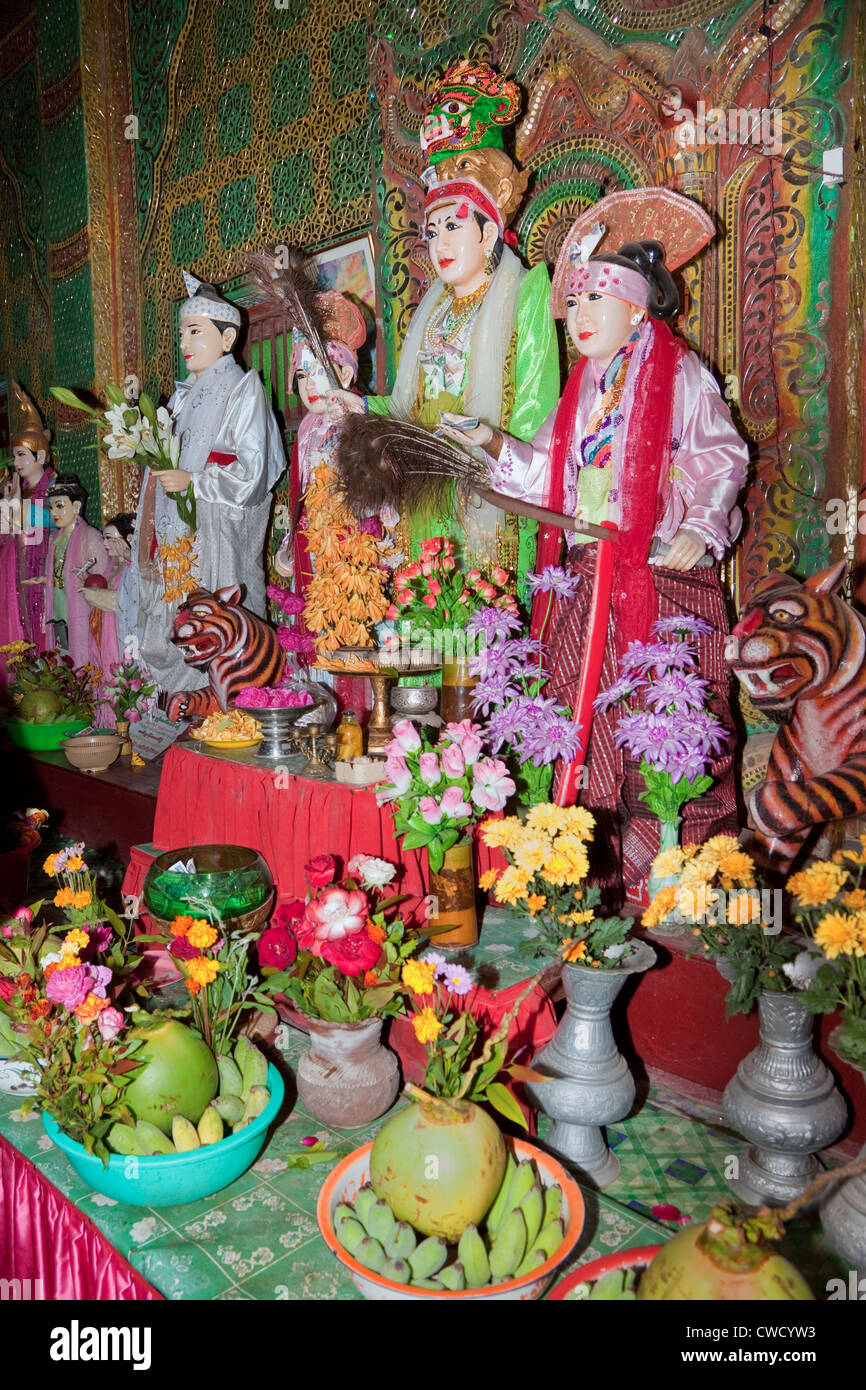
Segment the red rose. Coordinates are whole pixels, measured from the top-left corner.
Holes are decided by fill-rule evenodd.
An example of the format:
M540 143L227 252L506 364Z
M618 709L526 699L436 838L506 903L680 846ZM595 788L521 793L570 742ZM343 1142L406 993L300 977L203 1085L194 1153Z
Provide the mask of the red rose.
M305 913L305 905L303 901L296 899L289 903L280 905L270 920L270 926L290 931L294 923L302 919Z
M175 959L182 960L190 960L198 957L202 954L201 950L191 945L185 937L178 937L173 941L169 947L169 952Z
M362 975L376 964L381 954L380 946L369 937L365 930L340 939L325 941L320 944L320 952L323 959L334 966L346 976L357 977Z
M316 888L325 887L331 884L334 880L336 866L334 858L329 855L319 855L311 859L304 867L305 877L310 886Z
M0 976L0 999L8 1003L16 992L18 988L18 981L17 979Z
M265 931L259 939L257 947L259 964L263 968L284 969L293 963L297 954L297 943L291 932L280 926L274 926Z

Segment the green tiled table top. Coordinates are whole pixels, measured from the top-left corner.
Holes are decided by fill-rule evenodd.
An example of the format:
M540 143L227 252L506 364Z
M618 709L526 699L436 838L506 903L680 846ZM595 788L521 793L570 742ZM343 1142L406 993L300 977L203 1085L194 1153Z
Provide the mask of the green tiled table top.
M286 1156L303 1152L301 1138L314 1134L342 1156L372 1139L381 1122L351 1133L330 1130L308 1116L296 1101L293 1080L297 1059L308 1043L303 1035L284 1025L277 1036L288 1090L283 1117L254 1166L230 1187L198 1203L159 1209L129 1207L87 1189L45 1134L38 1113L25 1114L21 1099L0 1095L0 1131L99 1227L112 1244L167 1298L175 1300L264 1299L289 1300L362 1298L341 1266L319 1236L315 1213L317 1195L331 1165L322 1163L303 1170L288 1167ZM600 1194L585 1188L586 1226L575 1256L559 1277L583 1262L623 1249L660 1243L679 1229L675 1222L654 1219L650 1208L666 1202L694 1221L703 1219L726 1189L724 1170L727 1157L742 1150L742 1141L704 1119L678 1112L677 1097L663 1091L651 1091L629 1119L609 1128L608 1137L623 1166L617 1182ZM820 1297L828 1279L848 1269L826 1249L815 1221L795 1222L783 1248L798 1263ZM543 1118L540 1129L542 1140L548 1124Z

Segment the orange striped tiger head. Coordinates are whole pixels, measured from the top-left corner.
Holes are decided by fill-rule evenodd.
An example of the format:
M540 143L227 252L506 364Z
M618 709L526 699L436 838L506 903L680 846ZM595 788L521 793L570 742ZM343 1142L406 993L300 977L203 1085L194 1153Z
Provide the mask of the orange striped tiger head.
M845 689L861 669L864 653L864 628L854 611L835 592L846 570L843 562L801 581L787 572L775 572L757 585L726 645L726 656L757 710L779 723L791 721L797 701L831 696Z

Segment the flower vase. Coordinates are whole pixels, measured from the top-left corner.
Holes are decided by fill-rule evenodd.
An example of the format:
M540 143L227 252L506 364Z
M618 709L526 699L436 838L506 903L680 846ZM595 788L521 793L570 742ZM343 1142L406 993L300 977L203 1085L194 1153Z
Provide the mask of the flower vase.
M117 735L124 740L120 749L120 757L131 756L133 750L133 746L129 738L130 724L129 719L116 719L115 726Z
M723 1095L724 1120L752 1144L745 1155L739 1155L738 1174L728 1184L744 1203L783 1205L801 1194L819 1171L816 1153L834 1142L845 1126L848 1110L829 1070L813 1050L814 1017L797 998L786 994L765 992L759 997L760 1043L740 1064Z
M476 891L473 863L473 844L471 839L466 839L445 852L443 866L438 872L430 871L430 906L429 925L434 927L447 926L449 931L437 931L431 936L431 944L435 949L444 948L461 949L475 945L478 940L478 925L476 905Z
M397 1057L382 1044L381 1033L384 1020L378 1014L360 1022L338 1022L306 1017L311 1041L310 1051L301 1056L297 1070L298 1096L309 1114L324 1123L339 1129L354 1129L370 1123L390 1108L396 1098L400 1083Z
M866 1277L866 1172L833 1185L822 1196L820 1204L820 1219L824 1234L831 1247L842 1257L857 1268L859 1277ZM857 1155L858 1161L866 1158L866 1144ZM839 1031L835 1029L828 1039L829 1047L834 1048L834 1035ZM866 1071L857 1068L865 1083Z
M531 1100L554 1121L546 1141L549 1149L599 1189L613 1183L618 1175L621 1163L610 1150L601 1126L622 1119L630 1110L635 1094L634 1080L614 1038L610 1017L611 1007L630 976L646 972L654 963L657 955L649 944L637 941L634 954L621 966L608 970L564 963L561 977L566 995L566 1011L553 1038L538 1052L530 1064L533 1070L549 1074L551 1081L526 1083L525 1089Z
M678 847L681 822L681 816L676 816L671 818L659 818L660 835L659 852ZM678 883L678 875L674 874L666 875L660 875L650 872L648 882L648 891L650 902L665 887Z
M471 700L472 692L478 680L469 673L469 656L464 656L443 661L441 675L440 714L445 724L474 718Z

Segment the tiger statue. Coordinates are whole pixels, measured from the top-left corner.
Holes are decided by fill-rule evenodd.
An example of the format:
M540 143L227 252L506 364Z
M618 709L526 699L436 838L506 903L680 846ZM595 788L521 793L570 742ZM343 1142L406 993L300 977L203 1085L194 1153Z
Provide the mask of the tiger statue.
M175 721L182 717L206 716L219 710L226 711L229 702L245 686L267 686L279 684L284 672L285 658L274 628L252 612L240 606L241 588L235 585L221 588L212 593L201 588L190 593L175 617L170 640L180 649L187 666L206 668L209 685L198 690L173 692L167 703L168 718Z
M771 750L765 782L748 795L749 819L762 845L780 869L791 864L812 830L820 824L866 814L866 622L835 592L845 573L844 561L801 582L786 572L773 573L757 585L726 644L726 657L757 710L780 724Z

